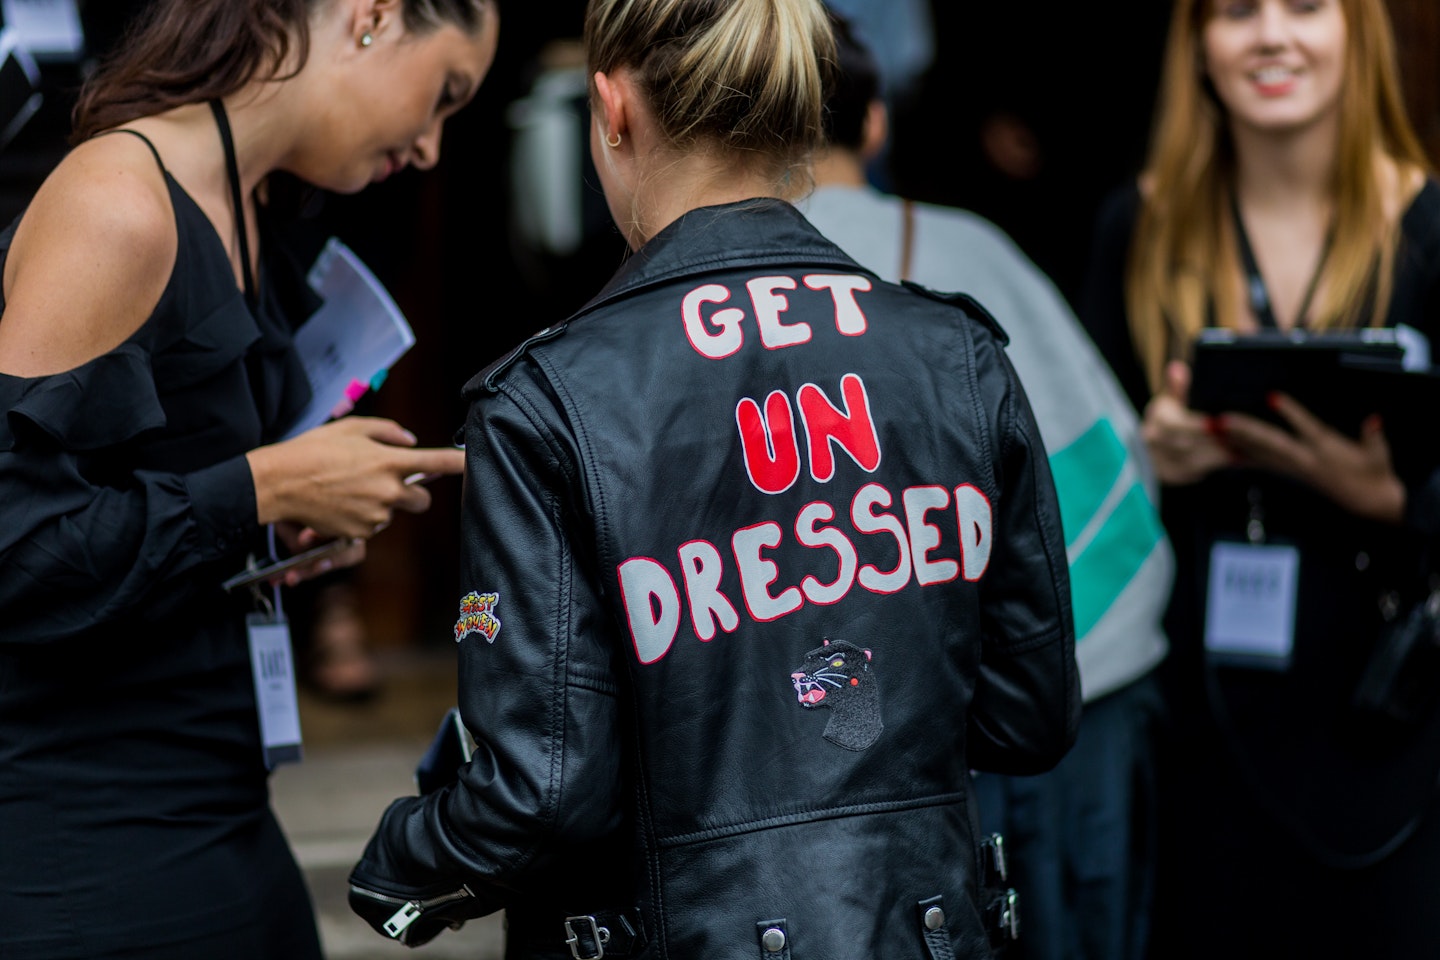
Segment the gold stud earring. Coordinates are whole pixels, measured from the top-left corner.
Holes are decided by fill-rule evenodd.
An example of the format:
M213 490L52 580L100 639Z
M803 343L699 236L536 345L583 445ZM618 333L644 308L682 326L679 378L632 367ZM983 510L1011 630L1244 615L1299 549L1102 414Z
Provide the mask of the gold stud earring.
M616 133L611 136L606 138L606 144L611 148L618 148L622 141L621 135Z
M361 37L359 42L362 47L370 47L373 43L373 35L367 31Z

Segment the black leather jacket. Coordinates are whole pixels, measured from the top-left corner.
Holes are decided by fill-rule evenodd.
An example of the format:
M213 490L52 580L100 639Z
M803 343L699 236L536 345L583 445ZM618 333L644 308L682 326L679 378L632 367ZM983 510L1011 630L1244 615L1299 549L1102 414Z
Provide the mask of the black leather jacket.
M392 917L409 943L432 937L447 921L508 908L512 956L566 955L564 918L630 907L605 953L677 958L834 958L983 957L990 953L977 904L978 845L967 771L1044 772L1074 741L1080 709L1064 542L1047 459L997 324L971 301L887 284L856 265L783 202L751 201L693 211L649 241L588 306L471 381L464 510L459 703L478 748L452 787L392 804L352 877L352 905L379 927Z

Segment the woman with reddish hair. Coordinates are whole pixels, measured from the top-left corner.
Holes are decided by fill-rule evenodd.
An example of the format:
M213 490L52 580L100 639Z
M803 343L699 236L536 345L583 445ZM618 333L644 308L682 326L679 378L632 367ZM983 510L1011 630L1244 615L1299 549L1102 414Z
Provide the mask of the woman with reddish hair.
M1102 215L1082 318L1140 410L1179 567L1167 624L1173 651L1165 668L1172 736L1164 752L1156 956L1431 956L1440 946L1440 921L1430 906L1440 889L1440 833L1436 789L1440 765L1440 688L1421 656L1402 667L1418 696L1372 685L1410 624L1433 631L1426 601L1436 586L1430 559L1440 527L1440 475L1430 473L1422 435L1401 435L1378 415L1332 425L1285 392L1271 391L1269 415L1260 410L1191 409L1191 350L1207 327L1236 339L1359 335L1364 329L1392 330L1408 369L1428 370L1440 330L1440 190L1403 111L1390 26L1382 0L1178 0L1174 7L1150 153L1139 182L1113 199Z

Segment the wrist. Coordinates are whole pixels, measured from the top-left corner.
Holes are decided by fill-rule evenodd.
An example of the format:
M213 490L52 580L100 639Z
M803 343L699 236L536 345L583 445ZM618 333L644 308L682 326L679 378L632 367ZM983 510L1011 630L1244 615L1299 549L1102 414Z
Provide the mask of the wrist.
M253 449L245 455L250 468L254 492L257 522L263 526L285 519L281 486L282 473L277 469L275 463L274 448L269 446Z
M1393 474L1364 491L1351 507L1354 512L1367 519L1396 526L1403 524L1407 497L1406 491L1402 482Z
M1407 500L1407 492L1403 483L1396 477L1392 475L1382 486L1383 494L1383 501L1380 514L1376 518L1393 525L1399 525L1403 522Z

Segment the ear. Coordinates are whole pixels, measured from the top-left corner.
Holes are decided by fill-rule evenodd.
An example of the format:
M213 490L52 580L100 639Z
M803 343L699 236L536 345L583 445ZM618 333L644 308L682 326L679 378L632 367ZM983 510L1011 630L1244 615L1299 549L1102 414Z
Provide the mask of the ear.
M888 137L888 110L880 99L870 100L862 128L862 136L859 155L867 162L880 154Z
M403 0L353 0L353 11L351 27L352 38L357 45L361 43L364 35L369 34L373 39L378 38L387 31L398 31L403 28L402 9Z
M608 74L598 71L594 74L593 78L599 110L597 118L601 123L601 134L603 139L612 140L618 134L624 141L630 133L630 104L631 86L627 72L620 70Z

